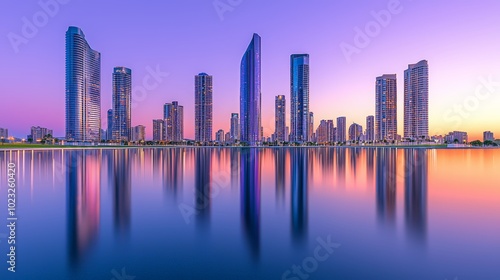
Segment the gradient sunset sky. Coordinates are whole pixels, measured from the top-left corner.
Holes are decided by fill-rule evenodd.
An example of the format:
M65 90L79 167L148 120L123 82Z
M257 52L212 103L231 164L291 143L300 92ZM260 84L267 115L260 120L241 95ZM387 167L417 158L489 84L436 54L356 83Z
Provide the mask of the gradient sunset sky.
M214 134L219 128L228 131L230 114L239 111L239 70L241 58L254 32L262 37L262 122L266 137L274 132L274 96L283 93L287 98L287 125L289 125L289 63L291 53L310 53L310 108L315 114L315 129L321 119L333 119L346 115L348 124L355 122L365 127L365 116L375 114L375 78L383 74L398 74L398 133L403 135L403 72L408 65L426 59L429 64L429 103L430 135L443 134L453 130L469 131L469 140L482 139L482 131L490 130L500 137L500 1L455 1L405 0L395 1L379 0L349 1L219 0L231 8L222 14L218 13L212 0L130 1L60 0L59 10L48 16L48 21L21 44L16 52L9 38L16 34L22 37L23 19L43 21L39 1L1 1L0 6L0 78L0 127L9 129L11 135L24 138L32 125L51 128L58 137L64 136L65 100L65 33L69 25L81 27L90 46L102 54L102 127L106 128L106 111L112 106L112 67L123 66L133 69L133 87L142 86L148 67L170 73L153 89L149 90L144 100L136 100L132 113L132 125L146 125L148 139L152 137L152 119L162 118L162 103L177 101L184 106L184 129L186 138L194 138L194 76L202 71L214 76ZM375 20L372 12L386 11L391 4L398 8L386 25L371 30L373 37L347 60L340 46L344 43L355 46L356 28L364 29ZM494 86L484 87L482 80L492 80ZM456 108L464 105L463 113L455 112Z

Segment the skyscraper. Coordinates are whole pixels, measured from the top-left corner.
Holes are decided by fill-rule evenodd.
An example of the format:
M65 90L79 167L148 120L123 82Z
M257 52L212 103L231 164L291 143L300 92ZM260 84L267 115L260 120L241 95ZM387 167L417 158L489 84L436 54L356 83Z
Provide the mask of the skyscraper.
M366 134L365 141L369 142L373 142L375 140L374 118L375 117L371 115L366 117Z
M330 143L335 141L334 136L334 129L333 120L321 120L319 125L316 131L316 136L318 144L319 143Z
M221 129L216 132L216 142L220 143L224 143L225 135L224 130Z
M132 127L131 130L131 141L144 141L145 139L145 126L141 125L137 125L139 126Z
M275 135L276 141L281 142L285 141L286 125L286 100L284 95L279 95L275 97Z
M45 136L49 135L54 136L53 133L54 132L50 129L38 126L37 127L33 126L31 128L31 138L33 142L40 142Z
M236 142L235 141L240 139L240 127L239 114L237 113L233 113L231 114L230 127L230 137L232 142Z
M409 65L407 70L404 71L404 138L415 140L428 138L428 91L428 63L425 59L417 63Z
M132 140L131 119L131 90L132 92L131 83L131 70L124 67L115 67L113 74L113 134L113 140L126 141Z
M290 141L296 141L301 142L309 140L309 64L309 54L293 54L291 57L290 76L291 111L291 132Z
M106 136L106 140L112 140L113 122L113 111L112 109L108 109L107 114L107 127Z
M252 40L247 49L241 61L240 76L240 124L241 141L252 145L256 145L260 142L261 128L261 38L258 34L254 34Z
M163 136L164 126L165 121L162 119L154 119L153 122L153 141L162 141L164 140Z
M170 103L166 103L164 106L164 117L165 123L163 129L163 140L171 142L179 142L183 141L183 106L180 106L177 101Z
M8 129L4 128L0 128L0 138L7 139L9 137L8 133Z
M336 137L336 141L339 142L346 142L346 117L338 117L337 120Z
M212 124L213 120L212 115L212 95L213 89L212 80L212 76L205 73L201 73L195 76L195 141L204 142L208 142L212 141Z
M375 111L375 136L378 141L389 140L396 140L397 130L397 85L396 74L386 74L376 78L376 98L375 102L376 106Z
M483 131L483 141L493 141L495 140L493 132L489 131L485 131L484 133Z
M66 140L71 141L99 141L101 129L101 85L100 74L101 54L91 48L85 38L83 31L77 27L70 26L66 33L66 70L65 116Z

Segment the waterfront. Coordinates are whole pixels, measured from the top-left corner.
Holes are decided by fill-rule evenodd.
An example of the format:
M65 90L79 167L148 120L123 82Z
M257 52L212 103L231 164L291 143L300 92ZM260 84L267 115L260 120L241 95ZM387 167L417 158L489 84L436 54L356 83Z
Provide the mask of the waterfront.
M123 149L83 149L11 150L0 151L0 170L7 170L8 163L13 162L17 165L18 250L16 279L112 279L123 272L141 279L280 279L289 270L288 278L299 277L291 268L313 257L319 239L332 241L337 245L326 259L301 272L314 279L498 279L500 275L500 175L497 170L500 163L500 150L494 149L296 148L145 148ZM0 176L1 197L7 197L5 171ZM2 217L6 217L7 199L1 199L0 206ZM0 241L1 256L7 251L6 242ZM5 269L0 275L12 277Z

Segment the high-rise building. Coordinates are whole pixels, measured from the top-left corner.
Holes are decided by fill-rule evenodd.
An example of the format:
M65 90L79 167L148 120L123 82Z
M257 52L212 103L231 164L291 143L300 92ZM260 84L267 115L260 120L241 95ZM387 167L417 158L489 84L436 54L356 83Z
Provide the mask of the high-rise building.
M123 67L115 67L113 73L113 133L113 140L124 141L128 141L132 140L131 119L131 93L132 89L131 82L132 78L130 69Z
M459 144L463 144L468 143L468 136L467 132L457 131L453 131L446 135L444 139L449 144L457 143Z
M231 137L230 132L226 132L225 137L224 135L224 139L226 143L230 143L231 141Z
M144 141L145 139L145 126L141 125L137 125L139 126L136 126L131 129L132 131L131 140L134 141L138 142L139 141Z
M153 122L153 141L162 141L164 140L163 135L165 119L154 119Z
M314 114L313 112L309 112L309 121L308 130L309 128L308 137L308 141L315 141L313 140L314 132Z
M349 127L349 140L352 141L360 141L363 134L362 126L358 124L354 123Z
M309 54L292 54L291 57L290 76L291 111L291 130L290 141L304 142L309 140L309 83Z
M239 114L237 113L233 113L231 114L230 127L230 133L231 141L234 142L240 139L240 125Z
M216 142L220 143L224 143L225 137L225 135L224 130L221 129L216 132Z
M66 33L66 73L65 114L66 140L71 141L100 141L101 119L101 81L100 77L101 57L100 53L92 49L86 40L83 31L77 27L70 26Z
M164 106L164 117L165 123L163 129L163 140L171 142L182 142L184 138L183 135L183 106L180 106L177 101L170 103L166 103Z
M483 131L483 141L493 141L495 140L493 132L489 131L485 131L484 133Z
M113 122L113 110L111 109L110 108L107 112L107 127L106 136L106 140L112 140Z
M38 126L37 127L33 126L31 128L31 138L33 142L40 142L45 136L49 135L53 136L53 130Z
M285 141L286 125L286 99L284 95L279 95L275 97L275 141L281 142Z
M8 129L4 128L0 128L0 138L7 139L9 137L8 133Z
M195 141L204 142L212 142L212 124L213 120L212 115L212 107L213 103L212 99L213 91L213 77L205 73L201 73L195 76Z
M240 96L240 140L251 145L257 145L261 140L261 38L258 34L254 34L252 40L247 49L242 59L241 63Z
M346 142L346 117L339 117L337 118L336 137L336 142L342 142L340 143Z
M285 130L286 131L285 134L285 142L289 142L290 140L290 129L288 125Z
M375 120L374 116L371 115L366 117L366 129L365 138L364 140L368 142L373 142L375 139Z
M410 64L407 70L404 71L404 138L413 140L420 139L420 140L428 138L429 134L428 123L428 97L429 93L428 88L428 63L425 59L415 64Z
M386 74L376 78L375 123L375 136L377 141L392 140L396 140L397 130L397 83L396 74Z

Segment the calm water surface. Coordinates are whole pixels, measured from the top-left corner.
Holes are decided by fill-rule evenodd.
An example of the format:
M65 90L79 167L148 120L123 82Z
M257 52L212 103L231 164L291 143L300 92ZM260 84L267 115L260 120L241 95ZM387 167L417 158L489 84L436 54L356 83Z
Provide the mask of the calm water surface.
M1 224L7 224L7 163L14 162L17 166L17 273L7 272L7 227L0 226L1 279L294 279L500 279L500 149L492 149L300 148L252 149L224 148L139 148L135 149L47 150L0 151L0 208Z

